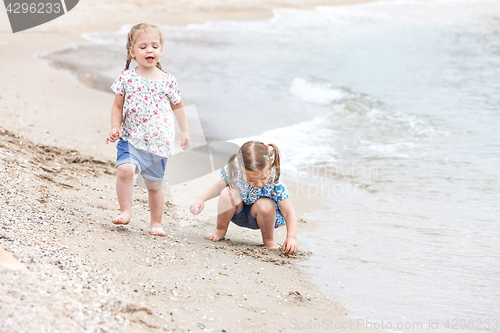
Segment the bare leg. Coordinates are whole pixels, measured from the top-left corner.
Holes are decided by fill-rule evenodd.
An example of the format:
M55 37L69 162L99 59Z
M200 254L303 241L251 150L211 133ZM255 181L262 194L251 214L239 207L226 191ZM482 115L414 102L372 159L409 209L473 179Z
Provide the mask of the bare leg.
M206 234L204 238L216 241L223 239L226 233L231 219L234 215L242 206L242 201L239 192L236 190L232 190L227 186L221 193L219 197L217 212L217 224L216 228L213 232Z
M121 225L125 225L129 223L131 219L132 209L132 200L133 186L132 181L136 166L135 164L125 163L127 164L122 164L117 167L117 172L116 189L121 212L121 214L117 217L112 220L113 224Z
M164 196L162 186L162 182L155 182L150 180L144 179L146 186L148 190L148 198L151 218L150 222L151 226L151 234L157 236L165 236L165 232L162 227L162 218L163 212Z
M276 215L274 202L268 198L260 198L253 204L251 212L256 219L261 231L264 244L266 247L274 249L279 247L274 240L274 228Z

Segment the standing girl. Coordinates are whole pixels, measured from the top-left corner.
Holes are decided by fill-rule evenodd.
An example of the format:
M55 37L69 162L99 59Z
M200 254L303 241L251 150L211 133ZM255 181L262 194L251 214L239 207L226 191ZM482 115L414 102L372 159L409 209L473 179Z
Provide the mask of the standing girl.
M164 71L160 64L164 40L162 33L155 25L142 23L134 26L128 34L126 67L110 88L116 93L111 113L111 129L105 143L118 141L117 148L117 176L116 187L121 214L111 222L120 226L130 223L132 211L133 173L139 173L144 177L147 188L151 218L151 235L165 236L161 223L164 199L162 185L167 158L174 153L174 114L182 132L181 139L181 149L189 149L190 141L184 107L176 80L172 75ZM132 58L137 62L137 67L129 69Z
M280 158L278 148L273 144L266 145L261 142L249 141L242 145L239 152L231 156L226 167L221 170L221 178L212 185L191 204L190 211L195 215L200 214L204 207L204 202L215 197L219 196L217 211L217 225L215 230L204 237L217 242L225 237L230 221L241 227L261 230L264 246L271 248L279 248L274 239L274 229L282 225L286 225L287 231L287 236L283 246L285 253L295 254L297 250L296 236L297 230L297 224L295 212L290 199L288 191L280 176Z

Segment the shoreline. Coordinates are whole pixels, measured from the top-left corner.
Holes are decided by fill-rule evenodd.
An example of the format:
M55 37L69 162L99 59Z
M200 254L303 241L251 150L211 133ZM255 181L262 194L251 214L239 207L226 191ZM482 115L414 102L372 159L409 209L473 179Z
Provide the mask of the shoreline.
M144 194L140 188L134 187L134 210L138 213L130 227L115 227L108 222L116 210L117 204L113 187L114 171L108 162L115 153L115 146L103 144L109 125L109 112L113 95L88 88L66 73L51 68L46 61L35 56L74 43L86 42L80 35L84 32L115 30L134 19L160 23L166 14L153 5L135 14L125 10L148 1L127 2L123 7L117 0L104 5L94 0L81 3L65 16L24 33L4 35L0 43L6 51L0 54L0 62L13 64L5 69L5 76L11 79L1 81L0 112L3 120L2 127L8 130L0 140L0 159L7 170L30 184L30 189L14 182L4 184L5 188L22 187L10 194L9 204L1 212L15 217L3 218L0 244L31 270L29 274L0 269L0 275L10 282L1 284L2 294L9 295L0 305L6 317L13 325L28 321L25 325L41 324L46 316L49 330L73 328L77 324L87 328L105 326L112 331L127 328L133 331L149 328L153 331L183 331L196 328L235 331L274 331L290 329L290 319L305 323L316 318L334 318L337 322L348 321L344 307L323 294L312 281L310 273L297 266L307 255L289 256L260 247L260 234L233 227L226 241L214 243L204 239L203 234L214 224L215 200L207 204L203 216L193 217L187 210L190 199L185 199L173 209L165 208L163 224L168 236L160 239L147 234L148 210ZM270 18L274 7L310 9L316 6L361 3L369 1L341 1L291 3L280 1L267 3L256 1L250 3L255 9L235 5L225 6L214 1L210 10L200 6L191 12L183 13L183 6L171 2L169 8L175 15L161 24L180 25L217 20L253 20ZM185 185L180 194L185 196L200 190L200 185L212 180L213 174ZM299 200L303 205L294 202L299 217L306 212L320 209L322 205L313 205L305 200ZM46 154L79 156L83 161L73 162L44 159ZM61 308L64 318L58 324L59 314L43 308L49 300ZM26 211L18 212L24 203L31 203L30 210L45 217L38 219ZM277 229L277 240L281 244L283 240L285 229ZM39 311L38 318L29 322L33 308ZM39 152L40 146L51 146L48 152ZM218 318L210 314L214 309L222 313ZM116 5L126 9L117 16ZM248 280L243 284L231 275ZM100 319L96 323L93 313L99 313ZM92 6L102 11L95 15ZM112 19L100 20L111 13ZM293 276L290 280L282 279L286 275ZM135 245L122 246L130 241ZM6 331L16 327L7 325ZM4 23L0 30L7 30ZM41 292L49 295L36 296ZM313 222L307 228L314 228Z

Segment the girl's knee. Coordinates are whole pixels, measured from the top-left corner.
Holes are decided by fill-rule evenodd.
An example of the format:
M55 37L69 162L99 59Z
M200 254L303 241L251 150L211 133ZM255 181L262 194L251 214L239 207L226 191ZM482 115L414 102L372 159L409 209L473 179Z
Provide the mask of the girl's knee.
M230 189L232 188L226 187L221 192L219 196L219 201L221 201L226 204L231 204L231 207L235 207L237 211L241 208L242 204L238 199L239 198L235 198L235 194L233 190Z
M220 198L220 200L225 200L223 201L231 202L233 206L234 206L236 202L235 194L228 186L221 191Z
M230 200L231 191L229 187L225 187L221 192L219 198L221 199L225 199Z
M152 195L161 194L162 190L161 188L148 188L148 193Z
M271 216L275 214L275 205L273 201L271 199L267 198L260 198L253 204L252 209L252 214L254 217L260 215L267 216Z
M135 171L135 165L131 165L124 164L117 166L117 177L123 180L128 180L133 178Z

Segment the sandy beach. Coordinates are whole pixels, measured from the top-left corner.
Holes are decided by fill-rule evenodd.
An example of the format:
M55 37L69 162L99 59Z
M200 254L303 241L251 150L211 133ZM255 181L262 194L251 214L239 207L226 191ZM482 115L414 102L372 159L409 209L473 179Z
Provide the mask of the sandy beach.
M80 33L96 31L116 31L124 24L146 21L160 24L181 25L217 20L252 20L272 18L272 9L279 7L310 9L318 5L341 5L361 1L232 1L226 2L213 0L200 4L193 1L109 1L85 0L67 14L51 22L24 32L11 34L5 11L0 11L0 37L2 73L0 100L0 247L8 254L0 256L0 332L179 332L198 331L221 332L277 332L349 330L349 311L331 295L326 295L313 283L307 269L301 265L307 257L315 254L302 251L292 256L262 247L260 233L231 226L226 240L214 243L203 238L215 223L215 199L208 203L203 215L194 217L188 211L189 204L204 187L219 176L212 174L175 188L166 197L163 220L166 237L149 236L147 195L142 187L134 187L134 213L131 224L125 227L113 226L110 221L119 211L115 190L114 145L105 145L104 140L109 128L110 109L114 95L87 88L63 71L57 71L35 56L74 43L83 43ZM291 197L300 215L320 207L317 201ZM299 220L299 250L301 230L314 230L314 221ZM283 243L287 229L281 227L276 233L278 243ZM308 325L323 323L322 328ZM189 96L184 96L185 103L189 105Z

